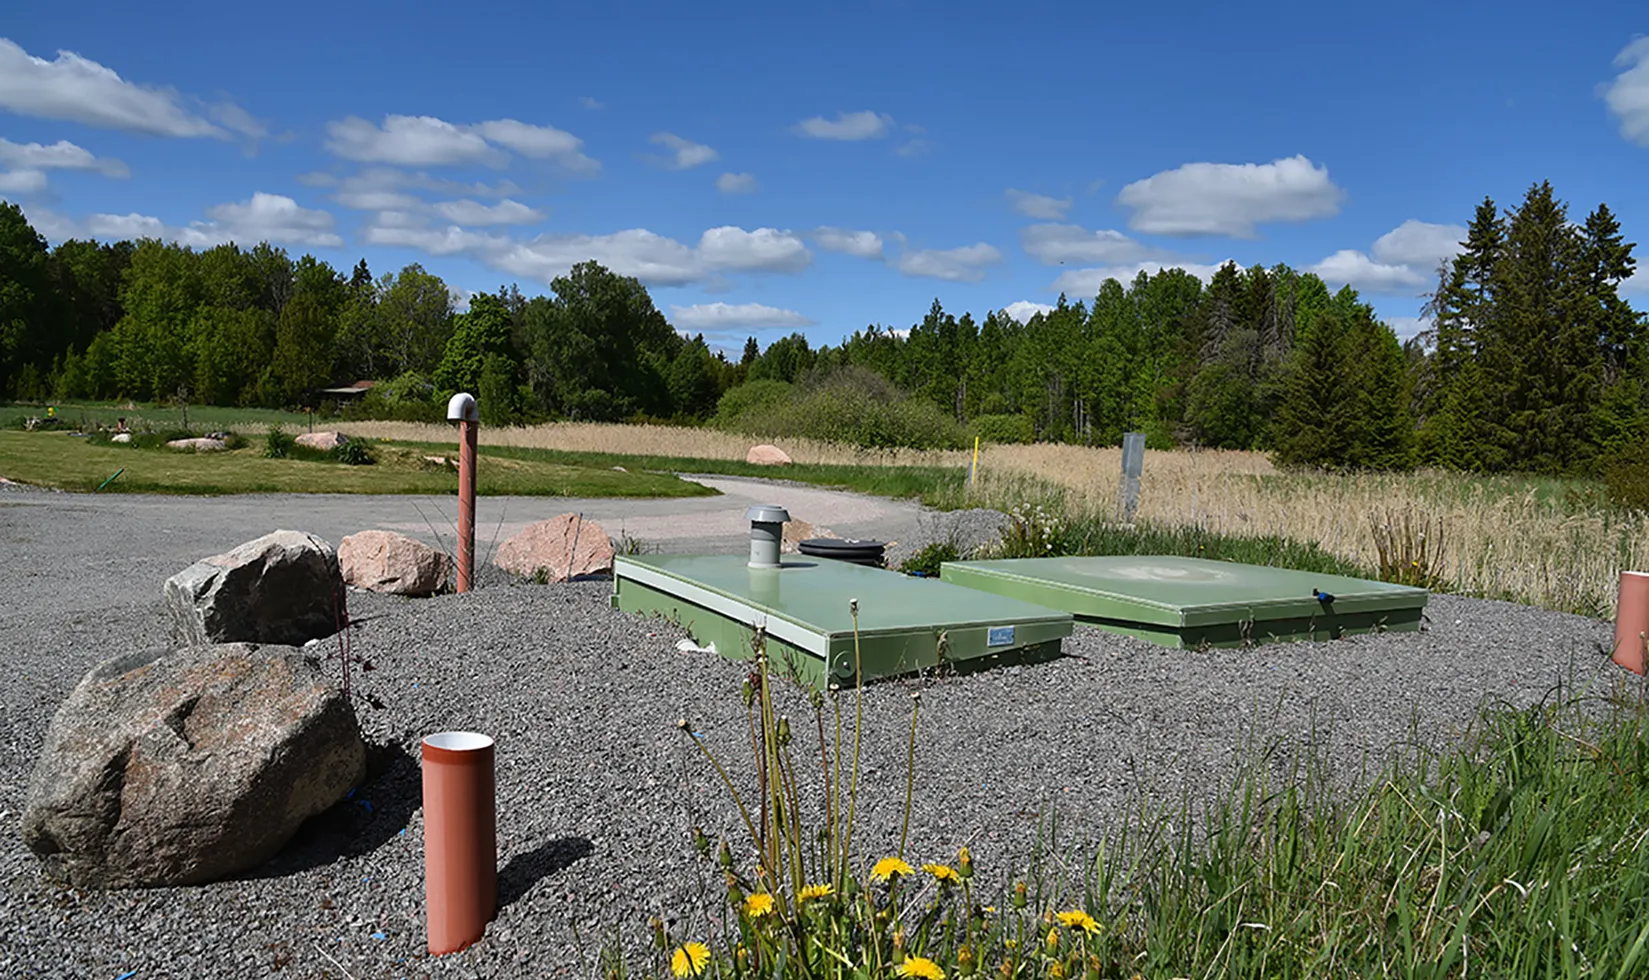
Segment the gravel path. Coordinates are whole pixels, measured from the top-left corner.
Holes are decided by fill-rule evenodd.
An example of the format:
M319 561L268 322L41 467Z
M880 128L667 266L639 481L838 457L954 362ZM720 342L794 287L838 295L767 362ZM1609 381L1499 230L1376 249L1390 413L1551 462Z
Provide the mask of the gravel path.
M690 849L689 827L732 830L732 809L674 722L688 715L723 760L746 772L739 666L675 649L679 630L611 611L607 584L516 585L489 573L476 592L417 601L355 594L356 648L376 669L354 674L356 690L383 703L359 708L368 735L380 745L372 780L262 871L200 888L83 894L43 880L17 829L31 762L55 708L83 672L104 657L165 641L160 582L187 563L285 522L291 498L201 500L168 510L141 500L17 494L0 498L1 645L7 661L0 697L0 976L117 978L266 976L379 978L591 975L599 948L618 928L626 945L641 945L650 914L673 918L677 935L706 936L701 896L718 894L712 869ZM1257 740L1316 741L1342 774L1418 734L1425 740L1457 734L1484 697L1531 704L1570 681L1599 691L1624 682L1602 652L1612 633L1606 623L1503 603L1435 597L1428 632L1243 650L1171 651L1083 627L1057 662L921 683L885 683L865 690L865 809L859 838L872 855L897 839L912 691L923 691L911 856L942 860L967 841L989 882L1024 869L1044 816L1057 813L1061 844L1080 850L1138 805L1204 795L1230 778L1240 754ZM421 820L416 756L421 735L449 728L477 729L497 737L501 911L483 943L436 960L423 953ZM297 524L336 540L337 528ZM256 510L264 521L231 522ZM793 697L793 717L810 713Z

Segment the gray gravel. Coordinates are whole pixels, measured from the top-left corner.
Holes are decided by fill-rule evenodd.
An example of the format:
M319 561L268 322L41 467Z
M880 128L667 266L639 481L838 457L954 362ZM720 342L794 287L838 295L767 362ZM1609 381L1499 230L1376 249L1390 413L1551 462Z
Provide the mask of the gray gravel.
M43 879L17 833L28 771L55 708L83 672L105 657L165 640L159 583L189 562L272 528L223 526L210 500L192 503L187 520L120 520L118 511L80 507L76 495L0 500L0 645L7 659L0 699L0 977L351 977L357 978L591 975L599 947L617 928L627 946L642 947L649 915L673 918L677 934L706 935L718 880L690 848L689 827L732 831L732 809L674 722L688 715L720 757L746 772L739 666L675 649L678 629L611 611L606 583L522 586L489 571L477 592L418 601L354 594L354 650L375 669L353 671L363 725L378 746L373 779L266 868L241 879L195 888L99 894L69 891ZM1626 683L1606 659L1609 624L1497 602L1435 597L1428 632L1245 650L1171 651L1082 627L1059 661L956 678L875 685L865 691L865 807L860 839L872 856L897 839L912 692L923 692L911 856L942 860L968 842L989 882L1025 868L1044 817L1057 813L1061 844L1079 852L1139 806L1205 796L1230 778L1246 748L1275 739L1290 747L1313 740L1342 775L1416 736L1429 741L1456 736L1485 697L1522 705L1548 697L1558 683L1603 690ZM420 736L454 727L496 736L502 908L485 941L465 952L433 960L423 952L421 819L416 758ZM791 713L806 718L805 704L789 696Z

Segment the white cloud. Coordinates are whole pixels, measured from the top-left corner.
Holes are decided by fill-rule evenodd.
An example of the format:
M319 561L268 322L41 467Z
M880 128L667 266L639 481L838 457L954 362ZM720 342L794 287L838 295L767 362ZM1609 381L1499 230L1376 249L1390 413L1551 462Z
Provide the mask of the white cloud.
M801 135L821 139L856 141L884 137L894 128L894 119L889 115L866 110L852 113L838 112L836 119L830 120L823 117L812 117L797 123L797 130Z
M1074 198L1055 198L1010 188L1005 193L1014 212L1029 217L1049 221L1061 221L1074 203Z
M30 169L20 169L0 173L0 193L22 195L35 194L44 190L47 185L47 177L43 171Z
M54 61L33 57L11 40L0 37L0 106L22 115L67 120L90 125L152 135L176 137L227 137L229 132L184 106L185 98L171 88L140 85L121 78L115 71L73 52L59 50ZM223 123L246 133L238 124L252 119L241 110L228 104L213 108Z
M1115 279L1125 287L1142 272L1153 275L1165 269L1180 269L1207 283L1224 263L1212 264L1153 260L1124 265L1069 270L1061 274L1049 287L1067 295L1086 299L1097 295L1106 279Z
M705 275L704 265L695 250L679 242L644 229L630 229L606 235L544 235L483 252L480 257L496 267L513 274L546 282L566 272L579 262L594 260L621 275L634 277L652 285L683 285L694 282Z
M129 170L124 162L109 158L99 158L86 149L65 140L49 145L35 143L17 144L0 137L0 163L19 168L36 170L59 169L97 172L107 177L124 178L129 176Z
M898 271L908 276L928 277L957 282L976 282L985 277L984 267L1002 260L1000 252L988 244L982 243L946 250L926 250L908 251L900 255L894 264Z
M882 238L874 232L853 230L830 227L821 227L813 232L812 238L819 247L829 251L843 253L866 259L882 257L884 246Z
M1432 324L1431 319L1422 317L1386 317L1382 318L1400 340L1408 340L1431 328Z
M55 244L71 238L84 236L85 232L79 223L49 209L38 207L24 207L25 217L36 232L49 242Z
M1307 269L1331 285L1350 285L1360 291L1379 293L1411 293L1432 281L1439 263L1459 253L1467 229L1458 225L1435 224L1409 219L1374 242L1370 255L1357 250L1343 248Z
M606 104L591 96L584 96L579 98L579 104L587 110L596 111L602 110L606 108Z
M1116 265L1164 257L1158 250L1148 247L1118 231L1106 229L1091 232L1079 226L1063 224L1038 224L1022 228L1021 239L1025 252L1046 266L1067 263L1098 263Z
M727 270L750 271L799 272L811 263L812 255L798 236L788 231L766 228L747 231L731 225L706 230L701 237L697 252L711 268Z
M1375 259L1385 263L1411 266L1424 273L1429 273L1443 260L1457 255L1461 250L1461 242L1466 236L1467 229L1459 225L1434 224L1411 219L1376 240L1372 252Z
M1649 148L1649 37L1640 37L1624 48L1614 60L1614 66L1623 70L1604 93L1604 98L1612 113L1619 119L1622 137Z
M1039 313L1045 314L1051 312L1055 307L1051 305L1022 300L1007 305L1002 311L1010 317L1021 323L1026 323L1035 315Z
M413 166L443 166L482 165L497 168L505 166L510 158L504 148L533 159L555 159L570 171L581 173L599 170L599 163L583 155L581 139L553 127L531 125L511 119L488 121L471 126L459 125L431 116L386 115L382 127L355 115L329 122L326 149L340 157L358 162Z
M674 153L667 163L674 169L687 169L717 160L719 155L712 147L694 142L669 132L659 132L650 137L651 142L667 147Z
M300 207L291 197L257 192L248 201L224 204L207 209L207 214L229 238L243 242L269 241L275 243L319 247L341 247L344 241L334 232L335 222L330 212ZM206 228L196 224L204 233L211 234Z
M1274 221L1300 221L1337 215L1344 191L1330 181L1326 167L1318 166L1302 155L1261 164L1190 163L1126 185L1117 195L1117 203L1134 211L1129 227L1144 233L1187 236L1216 235L1244 238L1256 237L1256 224Z
M1638 293L1649 295L1649 266L1640 261L1637 266L1633 275L1619 284L1618 290L1623 292Z
M423 226L417 218L403 213L389 212L379 216L362 230L362 238L371 244L418 249L434 256L445 256L497 248L507 248L511 242L507 238L466 231L456 226L433 228Z
M1408 265L1381 263L1356 250L1342 249L1307 269L1318 276L1331 286L1348 284L1361 291L1384 293L1396 292L1421 286L1427 280Z
M512 199L507 198L494 205L488 206L469 199L434 203L430 209L443 218L458 225L470 225L529 224L542 220L545 216L544 212L534 209Z
M671 306L671 320L677 327L688 330L718 331L782 327L804 327L816 322L796 311L754 303L734 304L715 302L684 307Z
M720 175L715 183L717 187L723 194L746 194L755 192L759 186L753 174L728 172Z
M421 172L408 172L387 167L369 167L359 173L341 178L321 172L302 174L296 179L305 186L334 188L333 200L352 210L376 211L417 209L424 206L422 199L405 192L411 190L426 190L452 195L504 198L521 191L520 187L505 179L495 184L455 181L436 178Z
M937 144L933 141L921 138L917 138L908 141L898 146L895 152L901 157L910 158L922 155L936 148Z
M77 236L109 240L155 238L202 249L233 241L248 246L262 241L310 247L342 247L343 241L334 231L334 217L328 212L303 208L289 197L258 192L246 201L221 204L207 209L208 221L195 221L186 226L171 226L157 217L137 213L119 214L97 213L78 223L49 212L38 212L51 231L42 233L55 241Z

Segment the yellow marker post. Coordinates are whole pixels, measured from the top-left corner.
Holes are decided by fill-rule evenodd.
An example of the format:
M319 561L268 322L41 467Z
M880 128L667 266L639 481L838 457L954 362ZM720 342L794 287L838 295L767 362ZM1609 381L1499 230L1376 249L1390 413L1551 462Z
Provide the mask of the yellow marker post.
M976 484L978 459L980 442L980 437L976 435L975 443L970 471L970 484Z

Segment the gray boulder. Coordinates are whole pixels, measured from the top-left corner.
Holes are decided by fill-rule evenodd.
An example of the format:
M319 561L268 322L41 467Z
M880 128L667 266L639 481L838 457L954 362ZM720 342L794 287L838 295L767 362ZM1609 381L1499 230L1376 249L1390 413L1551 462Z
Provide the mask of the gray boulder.
M173 640L179 647L224 642L250 642L300 646L309 640L331 635L347 622L346 597L336 554L327 542L304 532L280 530L240 545L228 553L206 558L168 579L164 586L165 602L173 624Z
M334 805L363 778L366 751L353 709L342 691L296 648L232 644L134 654L106 661L85 675L55 715L29 784L22 820L23 842L46 863L49 872L77 886L107 888L199 884L256 867L277 853L304 820Z

